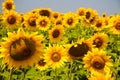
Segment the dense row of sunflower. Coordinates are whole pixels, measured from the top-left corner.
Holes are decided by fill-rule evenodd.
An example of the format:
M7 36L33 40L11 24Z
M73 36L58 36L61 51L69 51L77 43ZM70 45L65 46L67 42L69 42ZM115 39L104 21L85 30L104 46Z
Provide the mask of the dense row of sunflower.
M120 15L113 15L107 16L105 12L100 16L97 11L90 8L80 8L75 12L60 13L60 12L53 11L49 8L42 8L34 9L26 13L19 13L15 11L15 5L13 0L6 0L2 3L2 7L3 11L0 14L0 79L4 80L17 80L21 79L30 80L119 80L120 78L120 51L119 47L120 47Z

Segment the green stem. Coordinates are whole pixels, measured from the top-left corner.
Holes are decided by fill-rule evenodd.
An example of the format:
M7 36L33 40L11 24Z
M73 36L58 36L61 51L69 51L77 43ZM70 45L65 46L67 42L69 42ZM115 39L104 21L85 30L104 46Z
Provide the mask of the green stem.
M56 68L54 71L55 75L55 79L53 80L59 80L57 79L57 75Z
M13 69L10 69L9 79L7 80L12 80L12 75Z
M23 76L22 80L26 79L25 78L26 73L26 69L23 69Z
M40 80L46 80L44 79L45 77L45 73L46 72L42 71L41 72L42 79Z
M69 80L72 80L72 72L73 64L72 66L73 62L74 61L70 62L70 71L69 76Z

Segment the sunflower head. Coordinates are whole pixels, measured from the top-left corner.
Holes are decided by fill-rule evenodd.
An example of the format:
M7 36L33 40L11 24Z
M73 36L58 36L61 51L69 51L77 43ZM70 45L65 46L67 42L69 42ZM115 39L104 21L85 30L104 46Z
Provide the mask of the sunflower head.
M33 13L27 12L29 13L25 14L24 18L25 22L24 20L25 25L28 29L32 29L30 30L36 29L36 21L38 17L38 15Z
M41 16L37 18L39 19L36 20L36 24L39 29L42 30L47 30L50 26L50 21L48 17L45 17Z
M79 16L85 16L85 13L86 9L84 8L78 8L77 13Z
M104 27L105 25L105 23L104 18L100 17L95 21L96 22L92 25L94 25L94 29L99 30L101 30L106 27Z
M86 15L82 18L84 19L84 24L88 26L89 26L95 23L97 18L98 18L98 14L96 10L91 10L93 9L90 8L86 9L85 14Z
M107 42L108 38L107 34L101 33L97 33L95 34L94 35L91 39L93 43L94 47L101 49L105 48L107 45L108 40Z
M4 15L3 20L3 22L8 28L17 27L17 26L20 22L20 17L17 12L12 11L14 12L10 11L12 12L2 14Z
M107 14L106 13L102 13L102 17L105 18L107 17Z
M120 16L116 16L116 17L112 19L112 27L110 29L113 33L114 34L120 34Z
M76 14L72 12L69 12L65 14L63 18L63 25L68 28L72 28L76 26L75 25L78 23L78 19Z
M48 68L47 61L46 63L44 58L41 58L36 65L36 68L40 69L41 71L47 69Z
M111 76L113 74L109 73L106 73L108 74L98 74L90 75L92 76L87 79L89 80L115 80L115 78Z
M62 25L63 24L62 19L63 18L59 18L55 20L54 24L57 25Z
M88 52L83 59L83 63L85 64L84 67L88 69L90 72L94 74L99 73L105 73L110 72L110 68L112 65L110 58L110 56L107 56L105 51L101 50L100 50L96 48L94 49L93 47L92 51L88 51Z
M51 19L52 17L52 21L54 21L60 17L60 13L58 12L52 12Z
M61 39L64 34L64 27L60 25L56 25L52 30L49 30L49 37L51 42L55 42L55 43Z
M4 11L10 11L15 10L15 8L14 1L12 0L6 0L2 3L2 7Z
M53 69L62 67L65 63L63 62L66 62L68 58L66 52L66 51L62 46L54 45L53 46L49 46L46 50L45 53L44 57L45 55L45 61L49 63L49 64Z
M45 16L49 18L51 18L52 12L50 8L40 8L38 12L40 16Z
M75 59L82 59L83 58L85 54L87 54L88 51L91 51L92 47L92 43L87 40L82 39L80 40L79 40L75 43L73 43L65 48L67 49L69 56L70 54L70 58Z
M4 59L3 58L3 63L8 63L9 68L17 68L21 67L24 68L28 66L31 66L38 61L43 52L41 48L40 50L38 49L43 47L42 46L41 42L43 39L41 35L38 36L36 33L34 33L30 35L31 34L27 34L22 30L18 30L18 32L17 33L13 33L9 32L8 34L8 38L4 38L5 40L6 41L2 42L1 49L1 53L0 55L3 55ZM36 60L33 59L36 58Z

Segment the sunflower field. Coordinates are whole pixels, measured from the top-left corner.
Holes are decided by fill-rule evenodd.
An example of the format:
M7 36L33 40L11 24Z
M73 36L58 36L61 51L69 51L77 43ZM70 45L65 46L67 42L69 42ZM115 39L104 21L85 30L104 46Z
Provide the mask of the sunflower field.
M97 11L90 8L85 8L81 7L76 10L76 12L72 12L72 11L64 13L56 12L58 11L53 11L49 8L37 8L25 13L18 13L15 8L16 8L15 4L13 0L5 0L2 4L2 11L0 14L0 80L120 80L120 24L120 14L112 15L107 16L105 12L100 16Z

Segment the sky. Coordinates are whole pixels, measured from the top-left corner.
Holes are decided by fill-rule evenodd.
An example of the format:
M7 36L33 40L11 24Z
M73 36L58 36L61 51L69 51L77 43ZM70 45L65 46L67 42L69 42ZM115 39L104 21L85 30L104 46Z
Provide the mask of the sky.
M105 12L106 14L107 12L107 15L113 14L120 13L120 0L14 0L16 7L16 11L20 13L20 12L24 12L24 13L29 11L33 9L40 8L51 8L52 11L56 11L64 13L69 12L71 11L76 12L78 8L82 7L87 8L91 8L95 10L97 10L97 11L99 14L100 15ZM2 2L5 0L0 0L0 10L2 6ZM0 11L2 11L1 9Z

